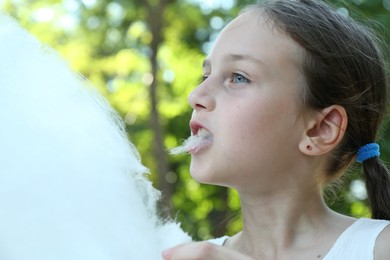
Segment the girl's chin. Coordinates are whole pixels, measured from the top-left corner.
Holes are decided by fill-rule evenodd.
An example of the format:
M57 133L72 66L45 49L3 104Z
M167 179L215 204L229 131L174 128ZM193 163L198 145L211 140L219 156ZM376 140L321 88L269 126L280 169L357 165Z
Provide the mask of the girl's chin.
M192 169L191 167L190 172L190 174L193 179L199 183L204 184L221 186L225 186L226 185L221 185L221 178L219 178L212 172L202 169Z
M196 181L202 184L213 184L212 178L210 178L211 176L205 171L200 172L202 171L191 170L190 173L191 177Z

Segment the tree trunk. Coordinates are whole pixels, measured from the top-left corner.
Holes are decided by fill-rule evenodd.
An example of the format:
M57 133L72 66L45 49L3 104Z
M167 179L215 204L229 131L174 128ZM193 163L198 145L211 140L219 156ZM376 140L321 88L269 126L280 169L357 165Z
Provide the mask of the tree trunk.
M162 41L161 31L163 26L164 16L163 12L167 3L166 0L161 0L156 4L152 4L148 1L144 1L149 12L149 15L147 20L153 37L150 46L153 54L150 56L151 72L153 79L150 86L149 95L151 108L150 121L154 135L153 144L153 148L155 159L157 163L158 187L163 193L161 201L161 206L164 211L169 214L171 213L170 199L172 195L173 191L172 185L166 181L166 175L169 171L169 168L166 151L164 145L164 132L160 122L160 118L158 110L158 100L157 95L158 85L157 73L159 69L158 66L157 55L160 44Z

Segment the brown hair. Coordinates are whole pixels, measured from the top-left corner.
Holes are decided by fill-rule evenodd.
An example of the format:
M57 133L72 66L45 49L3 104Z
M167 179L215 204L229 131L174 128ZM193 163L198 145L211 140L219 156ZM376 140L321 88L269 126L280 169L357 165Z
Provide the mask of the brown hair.
M366 27L351 19L340 14L323 1L307 0L276 0L254 5L250 9L258 9L270 19L276 27L288 35L305 50L303 70L307 83L301 95L303 105L316 109L322 109L335 104L343 106L346 110L348 117L348 125L343 139L339 146L332 152L332 158L326 171L328 180L334 179L339 172L346 168L355 160L358 149L368 143L375 142L380 125L384 117L386 106L387 79L384 59L378 47L379 45L373 33ZM363 167L367 190L372 210L372 217L379 219L390 219L390 181L389 172L379 158L375 157L363 162Z

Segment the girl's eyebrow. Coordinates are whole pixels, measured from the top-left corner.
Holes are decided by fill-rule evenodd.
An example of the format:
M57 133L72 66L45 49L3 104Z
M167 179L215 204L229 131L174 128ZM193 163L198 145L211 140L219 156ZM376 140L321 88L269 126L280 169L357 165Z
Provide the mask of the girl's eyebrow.
M252 62L262 66L265 66L265 63L262 61L256 58L251 55L243 54L228 54L223 57L223 62L227 62L242 61L242 60ZM206 59L203 62L203 68L207 68L211 66L211 64L210 60Z
M264 63L264 62L256 58L251 55L245 54L227 54L229 55L225 55L223 59L224 62L240 61L243 60L248 61L260 64L262 66L266 65Z

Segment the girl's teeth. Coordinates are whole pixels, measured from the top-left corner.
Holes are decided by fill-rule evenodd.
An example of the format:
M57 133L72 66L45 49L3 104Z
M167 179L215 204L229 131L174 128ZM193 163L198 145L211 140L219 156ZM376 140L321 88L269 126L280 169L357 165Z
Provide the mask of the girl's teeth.
M200 129L199 130L196 136L198 136L202 138L203 137L205 137L211 134L206 130L207 129L202 128Z

